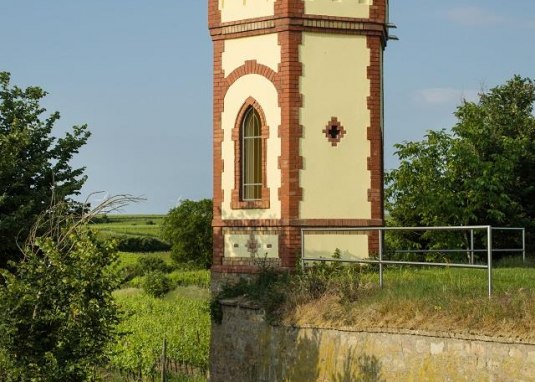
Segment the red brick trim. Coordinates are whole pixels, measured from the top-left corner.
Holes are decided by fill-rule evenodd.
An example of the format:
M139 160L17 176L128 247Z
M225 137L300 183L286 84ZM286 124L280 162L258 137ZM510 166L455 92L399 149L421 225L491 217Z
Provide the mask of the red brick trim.
M281 113L281 124L279 128L279 135L281 139L281 155L279 159L279 167L281 171L281 186L278 191L278 195L281 202L281 218L282 233L279 238L279 254L282 260L282 267L293 267L297 258L300 254L301 242L300 230L292 226L299 220L299 206L303 193L299 183L299 172L303 165L303 159L300 153L300 140L302 136L303 129L300 123L299 113L302 105L302 96L300 92L300 78L302 74L302 65L299 60L299 47L302 42L302 33L298 31L283 31L278 34L281 51L282 63L279 68L280 81L285 85L280 101Z
M281 108L281 124L279 128L279 135L281 139L281 155L279 159L279 167L281 171L281 186L279 190L279 199L281 203L281 215L284 222L299 218L299 203L302 197L302 190L299 184L299 171L302 167L303 159L300 155L299 148L299 143L302 136L303 129L300 124L299 113L302 106L302 97L300 91L300 78L302 74L302 65L299 61L299 46L302 40L302 34L298 32L289 31L279 33L279 44L281 48L282 63L279 68L280 81L286 85L279 103Z
M387 15L388 0L373 0L373 5L371 5L370 13L369 18L372 21L376 23L382 24L384 25L388 20L386 19Z
M248 265L215 265L211 267L212 272L230 274L234 273L239 275L242 274L257 274L262 270L258 266ZM284 271L285 270L290 271L295 269L295 267L288 267L282 266L277 268Z
M252 257L229 257L223 258L223 266L226 267L230 266L235 267L247 267L248 269L255 268L259 268L259 265L262 264L279 267L281 264L280 258L269 258L265 259L261 256L250 258Z
M232 131L232 138L235 148L234 152L235 164L234 179L235 177L234 188L232 191L231 209L268 209L270 205L270 191L267 185L267 141L269 137L269 128L267 125L265 115L263 110L259 103L254 98L249 97L244 103L240 110L236 119L235 125ZM252 106L258 113L261 123L262 151L262 182L261 199L248 201L243 200L241 195L242 173L242 144L241 140L242 132L242 125L246 111Z
M371 186L368 192L368 199L371 204L371 218L381 221L383 226L384 216L383 178L384 174L383 163L383 144L382 121L382 59L383 43L380 37L369 36L367 39L367 45L370 50L370 65L367 71L367 75L370 82L370 94L368 98L368 108L370 112L370 125L367 131L367 137L370 142L370 154L367 167L371 175ZM371 233L369 241L369 253L378 252L378 237L377 233Z
M208 26L211 31L213 28L217 28L221 23L221 12L219 9L219 0L208 0Z
M369 35L373 34L386 37L387 31L384 22L377 19L369 19L345 17L318 15L305 15L298 12L294 12L294 16L289 17L283 14L266 17L252 18L221 23L210 27L210 32L213 40L228 39L244 37L291 30L313 32ZM379 13L371 8L374 15ZM385 19L384 15L381 19Z
M213 227L213 252L212 265L213 263L212 270L214 266L221 265L223 260L224 254L224 235L222 227Z
M304 0L277 0L275 3L275 15L277 18L284 17L301 17L304 13Z
M226 84L224 81L224 73L222 67L222 57L224 49L224 41L214 41L213 46L213 214L214 220L221 219L221 212L224 196L224 192L222 186L222 176L224 169L224 163L222 157L222 145L224 134L221 124L221 117L224 105L224 95L226 91ZM214 245L214 254L217 248Z
M259 232L267 229L280 228L287 226L302 228L303 227L320 227L324 228L329 227L368 227L383 226L383 219L300 219L289 221L278 219L251 219L249 220L220 220L214 221L212 225L215 227L236 228L235 229L249 228Z
M345 135L346 131L336 117L332 117L325 127L322 132L324 133L327 139L333 147L336 147L341 140ZM334 138L331 130L336 129L337 134Z
M267 28L248 29L244 27L244 31L235 31L230 29L226 31L223 28L219 33L212 36L212 40L214 41L255 36L290 30L304 32L314 32L335 34L356 35L371 35L384 36L386 41L386 35L383 27L378 26L375 24L367 24L362 27L360 23L356 23L354 27L348 28L322 27L311 25L290 26L284 25L279 27L275 26L271 26Z
M258 63L257 60L247 60L244 64L237 68L227 75L224 81L223 94L223 98L228 90L237 80L246 75L253 74L257 74L262 76L269 80L274 85L277 90L279 98L281 94L280 81L280 77L278 73L274 71L269 67Z

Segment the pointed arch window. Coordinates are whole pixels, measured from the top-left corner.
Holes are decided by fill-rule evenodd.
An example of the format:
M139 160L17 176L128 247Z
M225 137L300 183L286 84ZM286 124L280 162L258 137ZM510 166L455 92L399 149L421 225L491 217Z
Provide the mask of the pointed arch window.
M269 208L269 190L267 187L266 170L267 140L269 130L265 122L265 117L262 108L253 98L249 98L244 104L238 114L235 127L232 134L235 145L235 187L232 194L232 208L237 209L253 208L264 209Z
M262 139L260 118L257 111L250 105L245 114L241 131L242 144L241 161L242 165L241 188L241 200L248 201L260 200L262 196L262 188L263 182L262 175Z

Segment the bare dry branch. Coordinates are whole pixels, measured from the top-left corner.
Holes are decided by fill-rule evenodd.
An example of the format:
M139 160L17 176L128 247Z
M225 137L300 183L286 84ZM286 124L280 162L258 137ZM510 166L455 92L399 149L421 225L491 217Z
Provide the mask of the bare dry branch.
M36 250L36 243L39 238L52 238L58 247L64 250L69 250L69 248L63 248L64 245L73 245L69 237L81 228L89 223L99 215L119 211L126 206L132 203L137 203L145 200L144 198L134 196L127 194L120 194L105 198L95 207L88 211L82 209L78 214L72 210L72 205L67 202L56 202L54 197L53 197L49 208L38 217L29 234L25 244L24 249L20 248L23 254L27 252ZM91 198L98 193L91 193L82 205L88 205Z

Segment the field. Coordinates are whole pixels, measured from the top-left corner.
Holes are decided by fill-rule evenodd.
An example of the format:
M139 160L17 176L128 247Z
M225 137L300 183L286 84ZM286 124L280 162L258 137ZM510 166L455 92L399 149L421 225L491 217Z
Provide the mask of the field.
M160 229L161 223L164 217L163 215L103 215L98 218L97 223L93 224L93 227L99 231L111 234L141 236L146 236L160 238Z
M119 330L125 334L110 350L113 355L111 359L111 367L122 372L134 374L139 373L146 377L157 375L164 337L167 343L167 359L179 365L186 372L192 374L205 375L208 365L210 321L209 315L208 290L202 290L196 287L178 287L163 298L155 298L147 295L139 289L132 288L117 290L114 296L125 317L119 326Z
M210 324L209 307L210 294L208 289L210 280L208 270L182 269L172 262L169 251L146 252L142 251L131 252L121 251L119 255L119 269L129 269L137 272L134 277L126 281L121 288L114 292L114 298L122 313L122 320L118 329L121 334L120 339L108 349L110 356L110 362L103 375L105 381L132 381L145 380L150 381L161 373L161 357L164 339L166 343L166 365L169 381L194 382L206 381L206 372L208 364ZM108 215L99 217L92 226L102 238L116 238L126 237L137 239L160 239L160 226L163 219L162 215ZM167 275L173 289L161 298L155 298L145 293L142 288L144 277L137 262L142 258L160 259L168 266ZM137 240L130 240L135 244Z

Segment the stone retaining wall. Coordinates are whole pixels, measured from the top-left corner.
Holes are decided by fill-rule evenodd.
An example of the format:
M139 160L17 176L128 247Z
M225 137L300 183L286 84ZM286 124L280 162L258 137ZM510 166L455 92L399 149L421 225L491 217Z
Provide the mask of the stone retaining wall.
M263 311L252 305L235 300L222 302L223 316L222 324L213 324L211 354L211 382L276 382L280 381L299 382L321 381L326 382L383 381L535 381L535 344L523 343L519 341L471 336L460 337L442 333L430 333L414 331L352 331L348 329L295 328L269 325L264 320Z

